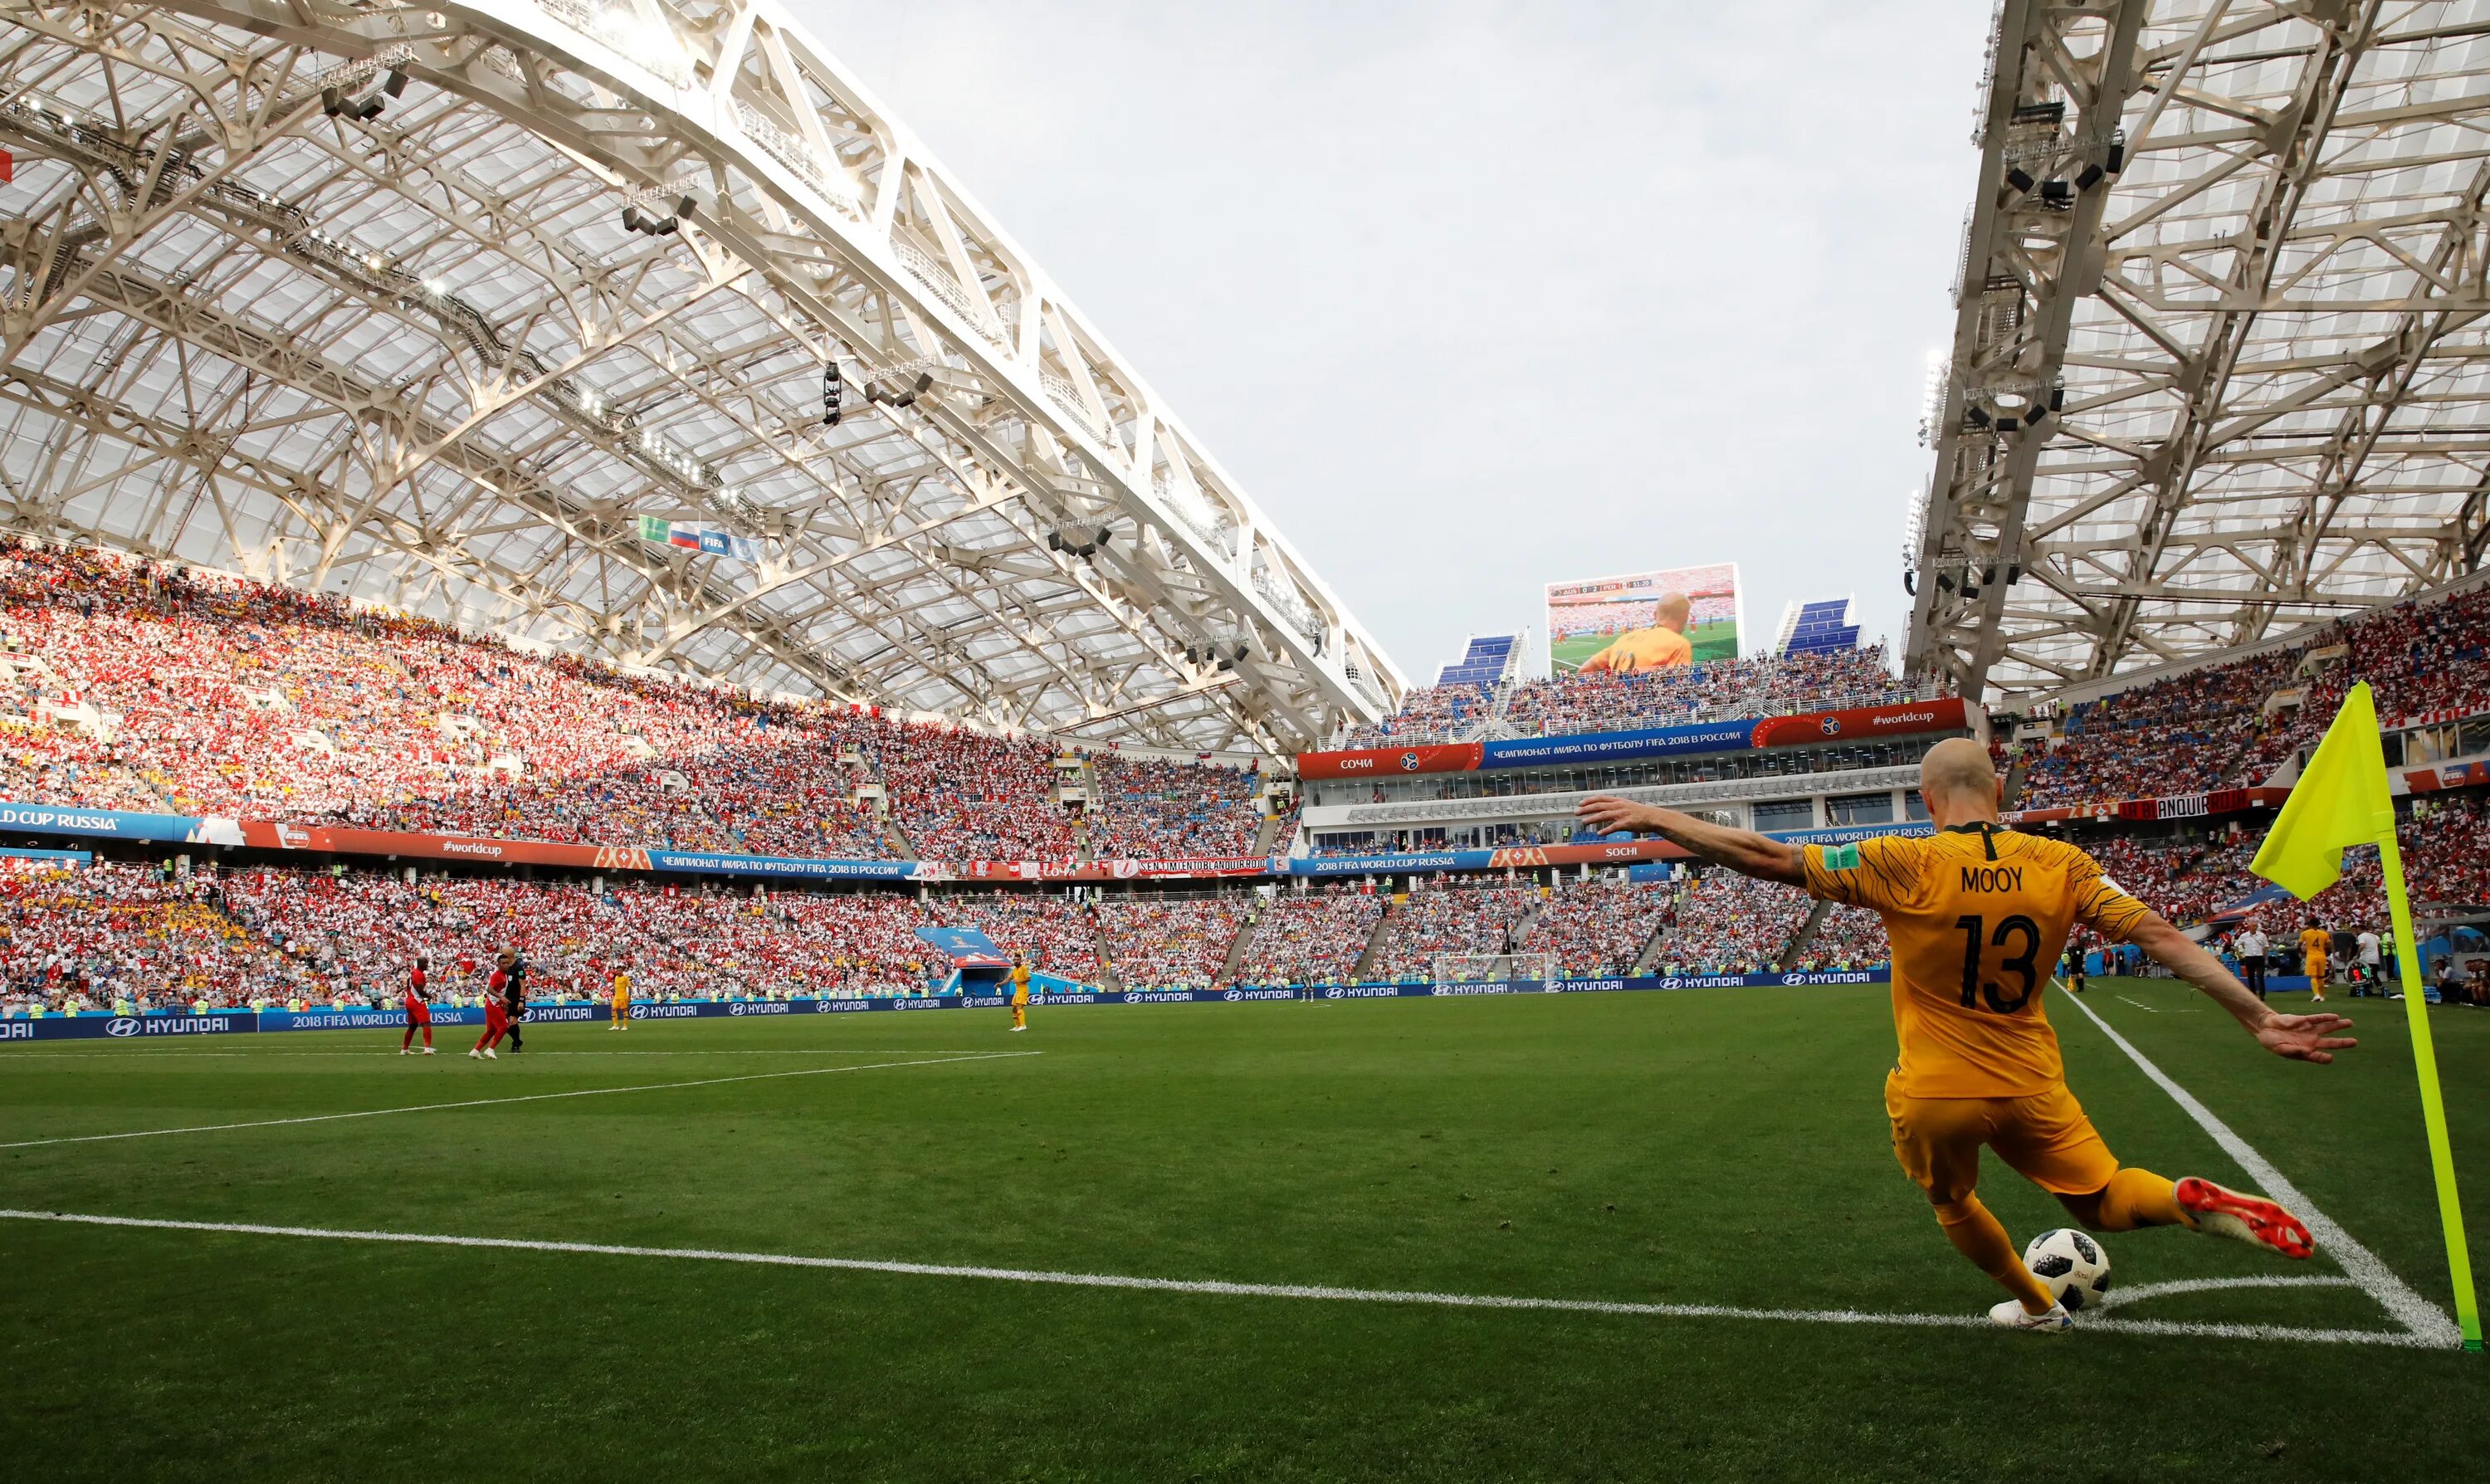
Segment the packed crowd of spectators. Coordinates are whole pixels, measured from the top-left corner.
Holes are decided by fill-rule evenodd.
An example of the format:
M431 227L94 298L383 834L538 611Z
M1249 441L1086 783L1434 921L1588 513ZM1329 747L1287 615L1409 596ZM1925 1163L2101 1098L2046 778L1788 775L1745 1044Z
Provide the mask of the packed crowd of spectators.
M235 1005L256 997L274 1004L325 989L315 975L291 963L269 943L246 931L215 907L204 885L147 865L101 864L73 867L43 860L0 859L0 1003L10 1013L212 1008Z
M924 995L949 975L949 960L916 935L923 926L973 927L1039 972L1087 983L1098 979L1097 922L1088 905L1060 892L962 893L924 899L899 891L783 892L620 887L474 877L246 868L175 876L157 867L103 863L80 867L0 859L0 999L25 1009L395 1004L418 957L429 958L433 991L452 1004L476 1002L499 950L515 949L529 964L536 995L595 999L617 969L629 970L639 997L662 1000Z
M1652 938L1669 920L1678 891L1676 884L1601 880L1560 883L1520 946L1525 951L1553 953L1559 973L1570 977L1613 977L1628 975Z
M1437 961L1440 955L1467 955L1473 961L1447 969L1454 977L1486 979L1497 966L1477 959L1513 952L1522 918L1542 898L1534 887L1473 885L1454 877L1433 877L1404 896L1391 912L1386 939L1367 977L1403 982L1418 982L1439 977Z
M1193 858L1243 857L1251 854L1261 823L1257 798L1261 778L1257 771L1215 764L1122 757L1112 752L1091 757L1086 826L1090 854L1097 858Z
M1384 898L1341 885L1307 892L1283 891L1263 913L1254 928L1239 979L1252 984L1326 985L1347 983L1384 910Z
M898 856L868 785L883 782L891 823L920 858L1065 862L1077 855L1070 816L1056 799L1060 748L1046 740L1013 739L622 674L575 657L527 654L427 621L189 568L12 541L0 544L0 796L26 801L616 845L867 859ZM1250 851L1258 828L1253 775L1223 768L1110 761L1090 832L1101 856L1240 855Z
M1660 957L1671 974L1723 974L1759 973L1782 967L1781 957L1812 907L1810 897L1794 887L1759 881L1718 867L1699 874L1677 900L1674 918L1663 942Z
M1465 738L1480 720L1492 712L1495 689L1476 682L1462 683L1414 688L1405 692L1399 712L1379 722L1351 729L1342 745L1350 748L1381 747L1404 742L1448 742Z
M1890 945L1881 917L1870 910L1833 903L1791 967L1808 971L1848 971L1871 969L1888 965L1891 960Z
M2490 713L2490 587L2426 604L2405 603L2326 628L2303 644L2152 683L2078 707L2067 722L2064 742L2032 761L2019 804L2029 807L2179 795L2263 784L2293 753L2320 740L2353 682L2368 681L2382 721ZM2300 704L2267 707L2271 696L2298 688ZM2348 656L2304 662L2313 653L2347 646Z
M1229 893L1202 899L1115 898L1098 906L1098 932L1116 977L1127 991L1206 990L1224 985L1223 972L1238 936L1250 919L1254 898L1247 894Z
M1853 650L1714 661L1645 673L1571 673L1518 685L1507 709L1505 722L1520 734L1558 735L1648 728L1741 717L1756 717L1891 704L1915 698L1919 692L1896 678L1882 644Z
M920 859L1068 862L1077 857L1069 815L1057 801L1058 747L1042 740L999 738L935 723L888 722L880 730L878 756L893 817Z

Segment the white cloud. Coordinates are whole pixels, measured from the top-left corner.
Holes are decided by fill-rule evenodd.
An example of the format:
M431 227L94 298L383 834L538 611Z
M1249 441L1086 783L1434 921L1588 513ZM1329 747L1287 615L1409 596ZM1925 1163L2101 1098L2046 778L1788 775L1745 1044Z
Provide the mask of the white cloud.
M1540 583L1628 567L1729 559L1745 568L1751 625L1767 627L1787 599L1858 591L1871 634L1901 632L1899 490L1925 482L1928 457L1915 443L1925 347L1951 329L1946 294L1977 159L1966 142L1985 11L1966 4L1535 5L1029 6L953 0L877 6L796 2L808 26L955 171L1243 483L1414 679L1427 679L1467 633L1536 625Z

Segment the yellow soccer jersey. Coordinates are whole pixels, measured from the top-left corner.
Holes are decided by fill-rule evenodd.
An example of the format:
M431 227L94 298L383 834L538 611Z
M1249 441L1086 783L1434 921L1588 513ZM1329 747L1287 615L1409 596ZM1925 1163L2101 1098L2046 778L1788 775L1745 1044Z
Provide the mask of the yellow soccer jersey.
M1010 975L1012 986L1011 997L1014 1004L1027 1004L1029 993L1029 972L1026 966L1014 966Z
M2331 934L2319 928L2306 928L2299 935L2305 964L2318 967L2317 972L2321 972L2331 953L2332 941Z
M618 1004L625 1004L630 1000L631 982L628 973L618 973L613 977L611 983L611 999Z
M2072 925L2079 921L2111 942L2123 941L2149 910L2110 882L2088 855L2070 844L1995 828L1990 833L1951 829L1926 838L1882 836L1839 847L1809 846L1805 851L1806 888L1814 897L1876 910L1886 925L1894 955L1892 1001L1897 1034L1899 1091L1917 1098L2035 1096L2064 1083L2059 1045L2045 1015L2043 991Z

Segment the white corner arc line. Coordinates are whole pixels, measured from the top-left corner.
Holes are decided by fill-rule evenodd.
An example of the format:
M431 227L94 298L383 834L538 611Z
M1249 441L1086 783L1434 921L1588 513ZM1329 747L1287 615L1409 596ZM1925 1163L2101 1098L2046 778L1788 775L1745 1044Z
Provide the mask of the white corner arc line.
M125 1228L615 1257L666 1259L1191 1295L1687 1319L1719 1319L1935 1328L1990 1328L1981 1315L1942 1315L1847 1310L1767 1309L1721 1305L1614 1301L1181 1279L717 1250L149 1218L0 1208L0 1219ZM2407 1332L2099 1319L2081 1322L2083 1329L2144 1334L2362 1344L2411 1348L2428 1343Z
M2358 1281L2347 1275L2267 1275L2174 1280L2115 1289L2097 1302L2100 1310L2114 1309L2148 1299L2189 1294L2243 1289L2360 1288Z
M2281 1173L2189 1092L2160 1069L2081 1000L2060 986L2061 992L2229 1154L2268 1197L2289 1208L2305 1223L2321 1247L2418 1343L2434 1347L2460 1345L2460 1333L2447 1313L2408 1286L2380 1260L2309 1202Z
M671 1090L899 1067L1040 1056L1041 1050L967 1055L697 1079L660 1084L576 1090L227 1123L40 1139L0 1144L2 1149L289 1125L403 1114L624 1093Z

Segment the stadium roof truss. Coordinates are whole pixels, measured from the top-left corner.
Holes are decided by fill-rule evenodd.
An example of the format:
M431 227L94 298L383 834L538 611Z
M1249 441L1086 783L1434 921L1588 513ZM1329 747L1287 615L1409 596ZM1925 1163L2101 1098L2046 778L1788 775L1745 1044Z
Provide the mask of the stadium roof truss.
M1904 547L1915 599L1906 664L1954 677L1967 691L2036 692L2227 648L2378 604L2477 570L2490 544L2490 292L2483 204L2490 182L2490 5L2477 0L2003 0L1979 102L1980 188L1967 220L1950 361L1932 371L1925 434L1937 458Z
M1292 547L983 209L774 0L521 0L418 8L378 0L175 0L159 5L0 0L0 141L18 156L14 183L0 189L0 525L344 592L621 662L1014 727L1197 748L1301 749L1395 708L1404 681ZM727 556L644 540L643 515L732 537ZM825 426L825 366L837 365L846 410Z

